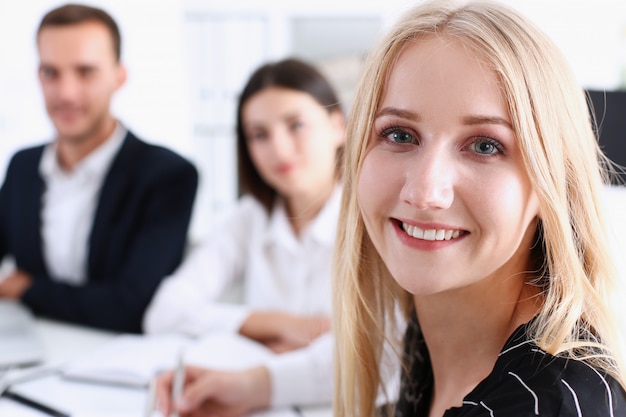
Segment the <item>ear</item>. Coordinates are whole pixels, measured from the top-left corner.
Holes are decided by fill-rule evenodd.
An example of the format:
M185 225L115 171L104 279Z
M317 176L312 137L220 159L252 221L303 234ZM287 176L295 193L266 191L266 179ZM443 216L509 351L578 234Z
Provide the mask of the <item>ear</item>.
M536 218L541 221L543 218L542 212L541 205L539 201L539 198L536 192L533 191L533 195L532 197L536 206Z
M341 110L333 110L330 115L331 124L335 133L334 137L336 138L336 146L338 147L342 146L345 142L346 128L346 120Z
M116 90L118 90L123 86L124 86L127 80L127 72L126 68L123 64L119 63L118 62L117 75L116 86Z

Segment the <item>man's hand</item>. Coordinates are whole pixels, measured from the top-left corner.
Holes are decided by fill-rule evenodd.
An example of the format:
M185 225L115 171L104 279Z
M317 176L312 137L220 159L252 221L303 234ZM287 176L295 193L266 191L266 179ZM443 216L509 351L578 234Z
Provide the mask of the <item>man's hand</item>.
M22 295L32 284L32 277L27 273L19 269L0 282L0 297L3 298L16 299L14 300L20 299Z

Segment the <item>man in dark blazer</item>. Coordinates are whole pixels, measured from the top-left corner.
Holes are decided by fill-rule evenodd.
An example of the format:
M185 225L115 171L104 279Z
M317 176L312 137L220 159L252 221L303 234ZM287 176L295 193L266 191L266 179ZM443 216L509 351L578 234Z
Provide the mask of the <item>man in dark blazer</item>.
M51 143L20 151L12 157L0 194L0 258L13 258L14 268L4 277L0 277L0 298L19 299L37 314L65 321L125 332L140 332L142 315L162 278L172 273L182 259L198 181L197 171L192 164L170 150L140 141L110 113L110 99L125 82L126 72L120 61L120 35L116 24L108 14L100 9L78 5L67 5L50 11L42 20L37 33L37 43L40 61L39 76L48 113L56 130L56 139Z

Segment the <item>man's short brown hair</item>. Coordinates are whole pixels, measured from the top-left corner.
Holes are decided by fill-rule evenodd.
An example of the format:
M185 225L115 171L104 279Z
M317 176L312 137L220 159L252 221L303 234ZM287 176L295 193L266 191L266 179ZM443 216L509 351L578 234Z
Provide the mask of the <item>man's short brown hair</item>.
M115 21L108 13L101 9L89 6L78 4L66 4L50 11L41 19L37 33L38 37L43 28L53 26L62 26L73 25L88 22L100 22L108 29L111 35L116 59L119 63L121 56L121 36L118 26Z

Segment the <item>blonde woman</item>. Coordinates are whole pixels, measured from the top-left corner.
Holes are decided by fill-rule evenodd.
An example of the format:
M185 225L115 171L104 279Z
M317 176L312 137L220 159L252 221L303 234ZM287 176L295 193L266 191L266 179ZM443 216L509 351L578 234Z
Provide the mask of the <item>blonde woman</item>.
M381 359L386 341L392 342L397 322L408 322L403 343L401 388L396 406L379 411L398 416L616 416L625 414L624 376L617 353L615 327L605 301L613 277L599 203L604 158L595 140L584 96L559 52L543 33L514 11L494 3L471 3L460 6L437 0L409 10L370 56L357 93L347 135L344 192L337 245L335 298L337 354L335 416L372 416L376 413L375 398L383 386Z

